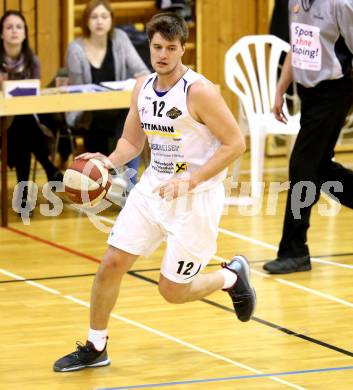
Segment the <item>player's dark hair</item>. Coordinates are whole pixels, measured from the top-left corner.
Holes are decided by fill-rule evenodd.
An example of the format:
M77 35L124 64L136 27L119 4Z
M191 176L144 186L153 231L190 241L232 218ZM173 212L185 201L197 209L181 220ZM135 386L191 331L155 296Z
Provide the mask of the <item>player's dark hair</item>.
M19 17L23 21L25 30L25 38L23 42L22 41L21 53L24 59L24 69L23 74L28 78L34 77L34 70L35 66L34 55L32 50L29 45L28 34L28 27L25 18L22 13L16 10L7 10L1 18L0 21L0 36L3 32L4 24L7 18L12 15ZM0 67L6 62L5 59L6 53L3 40L1 36L0 37Z
M146 26L147 36L148 34L149 41L151 41L155 33L160 33L163 38L169 41L173 41L177 39L181 42L184 46L188 38L188 28L185 20L176 14L171 12L165 13L160 13L153 16Z

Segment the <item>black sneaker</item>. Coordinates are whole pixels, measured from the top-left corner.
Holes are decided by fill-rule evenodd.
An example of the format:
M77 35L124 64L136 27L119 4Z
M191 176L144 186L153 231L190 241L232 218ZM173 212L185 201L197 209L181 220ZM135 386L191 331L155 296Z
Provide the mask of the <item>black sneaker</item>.
M256 304L256 293L254 288L250 284L250 268L247 259L243 256L236 256L228 263L222 263L222 267L227 269L233 272L237 275L237 279L235 284L231 287L223 290L228 292L232 300L235 312L239 320L243 322L246 322L250 320L254 312Z
M302 257L280 257L272 261L268 262L263 265L263 269L267 271L268 273L273 274L286 274L295 272L310 271L311 267L310 256L304 256Z
M61 358L54 363L53 370L57 372L77 371L85 368L105 366L110 364L110 361L108 357L106 347L101 351L97 351L94 346L90 341L87 341L85 346L79 342L76 342L77 346L76 351L65 356Z

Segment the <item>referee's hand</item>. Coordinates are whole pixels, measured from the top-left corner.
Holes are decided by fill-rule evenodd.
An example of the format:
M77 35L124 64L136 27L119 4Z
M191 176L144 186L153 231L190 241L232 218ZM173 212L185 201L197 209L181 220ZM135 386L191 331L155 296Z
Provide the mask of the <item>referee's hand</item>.
M276 119L281 122L285 124L287 124L288 120L283 111L284 99L283 95L277 94L276 94L274 106L273 105L272 111Z

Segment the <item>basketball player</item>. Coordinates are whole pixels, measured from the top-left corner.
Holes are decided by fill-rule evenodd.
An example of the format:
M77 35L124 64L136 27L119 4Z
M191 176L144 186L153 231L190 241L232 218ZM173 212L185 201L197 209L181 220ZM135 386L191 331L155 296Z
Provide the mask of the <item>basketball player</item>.
M90 328L86 345L78 345L76 351L58 360L54 365L54 371L64 372L78 370L88 367L104 366L110 364L106 349L108 320L117 298L122 278L140 255L148 256L159 246L164 238L168 244L161 268L159 291L166 301L174 304L198 300L220 289L227 291L232 300L239 321L249 321L254 311L256 302L255 290L250 284L250 272L247 260L242 256L236 256L228 263L223 263L221 269L212 273L200 274L215 253L218 228L224 202L224 181L227 166L242 154L245 149L243 136L233 116L213 84L184 65L182 61L188 34L185 21L173 13L155 15L147 25L153 69L157 72L136 84L122 138L118 141L116 149L108 158L97 153L89 153L79 156L87 159L100 158L108 168L123 165L142 152L147 135L151 151L151 162L140 181L131 192L123 209L119 215L108 240L109 246L100 265L92 287L90 313Z

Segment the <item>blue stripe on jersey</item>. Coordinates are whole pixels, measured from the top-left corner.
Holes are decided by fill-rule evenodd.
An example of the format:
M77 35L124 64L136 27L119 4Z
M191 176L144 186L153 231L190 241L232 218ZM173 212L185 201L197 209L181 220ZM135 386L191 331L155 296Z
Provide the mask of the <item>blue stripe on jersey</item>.
M143 89L145 89L149 83L153 80L153 77L151 77L147 82L145 85Z
M166 91L161 91L163 92L157 91L157 90L153 88L158 97L162 97L168 93L169 91L170 90Z
M186 86L187 88L188 81L183 78L184 84L184 93L186 90Z

